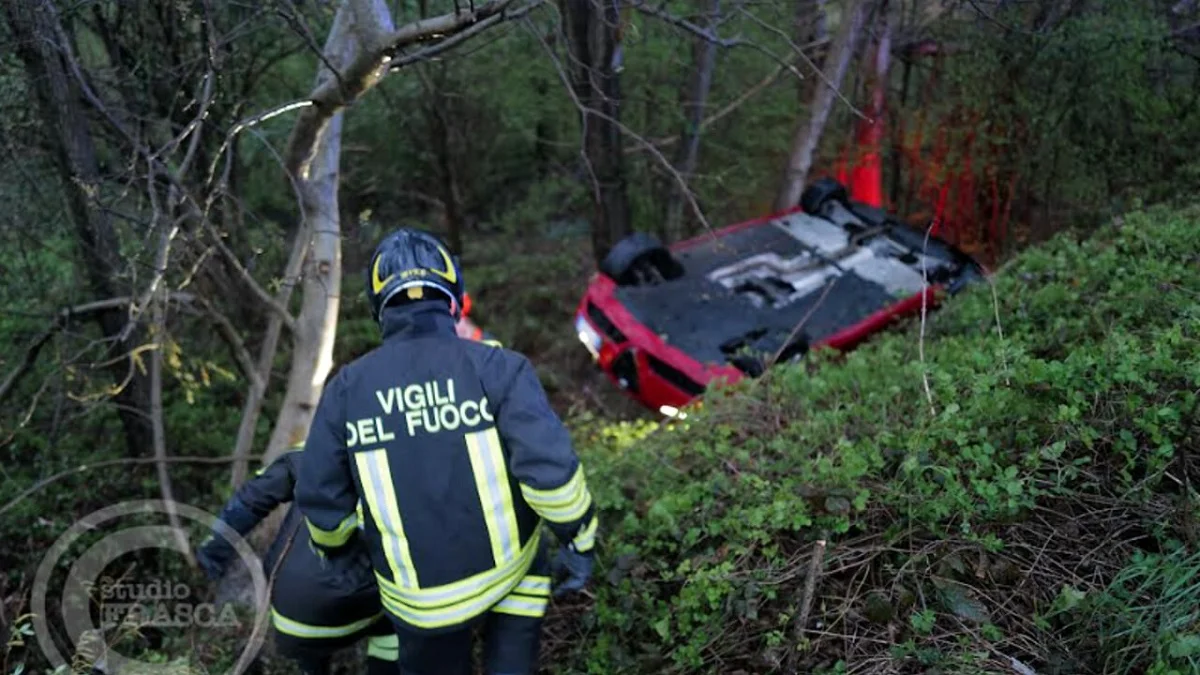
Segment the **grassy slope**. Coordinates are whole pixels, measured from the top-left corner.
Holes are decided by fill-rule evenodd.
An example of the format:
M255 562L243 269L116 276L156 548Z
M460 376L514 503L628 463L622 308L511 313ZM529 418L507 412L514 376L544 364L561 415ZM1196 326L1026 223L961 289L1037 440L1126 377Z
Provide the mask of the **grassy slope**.
M996 279L997 305L984 285L928 319L922 360L918 327L882 338L832 365L817 358L716 398L675 429L578 422L575 431L605 518L594 600L554 608L548 668L563 672L623 673L672 672L765 673L793 657L799 672L1011 672L1010 657L1046 672L1197 672L1196 561L1191 556L1196 508L1188 498L1193 472L1200 355L1200 208L1181 211L1156 209L1131 215L1081 244L1062 238L1025 254ZM817 539L829 542L809 600L804 599ZM806 632L796 632L797 616L807 617Z

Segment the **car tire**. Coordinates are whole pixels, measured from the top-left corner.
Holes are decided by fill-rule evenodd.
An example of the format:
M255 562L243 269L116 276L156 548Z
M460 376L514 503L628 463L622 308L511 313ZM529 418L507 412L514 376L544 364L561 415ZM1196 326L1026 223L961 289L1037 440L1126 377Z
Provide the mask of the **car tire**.
M682 269L672 256L667 248L654 236L643 232L636 232L619 241L611 248L600 264L599 271L616 281L620 285L630 285L638 283L639 266L648 265L656 270L665 279L675 278L682 273Z
M800 206L804 212L814 215L819 215L825 205L831 201L848 202L849 196L846 188L833 178L824 177L806 187L800 198Z

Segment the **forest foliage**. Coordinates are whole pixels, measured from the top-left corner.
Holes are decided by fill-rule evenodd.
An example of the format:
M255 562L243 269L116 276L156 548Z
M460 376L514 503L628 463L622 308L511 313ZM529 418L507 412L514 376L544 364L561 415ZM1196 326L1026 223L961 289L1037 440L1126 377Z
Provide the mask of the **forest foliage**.
M884 166L887 203L916 222L934 206L919 178L956 179L951 199L979 218L943 234L1000 269L995 290L976 291L929 322L921 360L916 329L886 337L834 364L819 356L734 391L672 428L660 428L596 373L569 325L593 267L597 227L627 227L674 240L769 212L779 191L794 132L809 118L822 64L850 3L826 1L615 3L621 21L597 30L620 90L615 142L629 217L622 226L599 214L586 133L562 3L512 4L511 17L430 58L414 58L446 36L404 46L405 64L344 111L338 195L342 276L332 362L341 364L379 341L361 292L363 261L385 231L406 223L443 233L461 252L478 323L533 360L556 407L574 429L608 522L594 601L556 608L548 661L559 672L762 672L778 662L831 672L898 672L906 662L951 672L1008 668L1012 657L1046 672L1189 672L1200 651L1191 627L1194 495L1187 450L1195 444L1197 212L1189 206L1200 177L1200 9L1189 0L867 1L869 21L818 146L815 174L853 157L878 38L891 41ZM168 473L177 500L215 511L231 491L229 461L256 369L265 368L263 409L250 430L253 454L262 454L281 410L297 333L284 325L279 350L265 350L276 295L298 281L283 272L303 215L282 164L297 110L255 117L310 92L338 3L35 1L26 7L55 8L69 52L20 36L46 14L3 12L0 59L0 138L8 169L0 182L0 336L0 534L0 630L17 629L41 554L79 516L124 499L159 498ZM440 2L358 3L390 6L396 25L454 9ZM90 175L64 179L63 166L87 142L93 150ZM153 289L158 310L132 313L120 302ZM7 672L38 658L30 641L8 653ZM699 68L712 67L705 106L694 106ZM679 174L688 134L699 138L694 168ZM154 467L154 451L208 461ZM819 571L809 571L815 539L827 542ZM153 406L154 373L161 373L161 416ZM936 43L940 56L916 55Z

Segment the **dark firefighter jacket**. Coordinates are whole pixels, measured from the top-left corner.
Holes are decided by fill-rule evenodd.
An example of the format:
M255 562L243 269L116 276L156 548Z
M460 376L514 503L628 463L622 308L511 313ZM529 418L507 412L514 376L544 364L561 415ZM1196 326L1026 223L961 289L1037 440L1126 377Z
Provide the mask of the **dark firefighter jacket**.
M307 441L296 496L315 543L331 554L356 530L356 503L362 495L363 532L375 566L384 608L408 627L435 632L452 629L488 610L521 584L522 589L544 577L524 579L538 551L542 521L562 541L583 552L592 550L597 525L592 497L566 428L553 412L533 368L524 356L495 345L457 338L453 320L438 303L425 302L383 311L383 345L340 370L325 388Z
M303 462L302 445L285 453L240 486L223 510L220 517L243 537L280 505L292 502L277 535L267 551L263 561L264 574L276 574L272 604L275 625L282 631L303 637L325 637L329 627L368 623L370 603L356 601L359 596L374 595L375 583L366 551L359 540L342 555L330 560L322 560L312 549L302 516L293 500L298 468ZM295 536L276 572L276 564L293 532ZM290 596L297 593L304 598L301 602Z

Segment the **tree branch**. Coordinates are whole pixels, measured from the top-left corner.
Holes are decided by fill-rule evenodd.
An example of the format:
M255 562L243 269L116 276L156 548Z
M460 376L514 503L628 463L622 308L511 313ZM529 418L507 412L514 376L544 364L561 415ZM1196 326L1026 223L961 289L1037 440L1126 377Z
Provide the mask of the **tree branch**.
M86 303L64 309L55 315L50 325L27 349L20 363L11 371L0 386L0 403L3 403L33 366L40 352L53 336L64 328L72 319L89 317L94 314L126 306L132 302L132 297L120 297ZM171 297L180 301L191 301L192 295L175 293Z
M707 41L726 48L748 44L742 38L720 38L707 29L680 17L673 15L658 7L651 7L641 2L630 3L633 8L643 13L657 18L677 27L687 31Z
M476 8L474 12L456 12L410 23L392 32L372 49L362 49L342 71L340 80L330 79L315 89L308 98L313 104L302 111L289 139L285 159L285 166L290 174L302 179L306 179L318 145L317 141L334 114L353 102L376 85L387 73L394 54L406 46L426 39L443 37L458 32L503 11L514 0L491 0Z
M710 116L704 119L699 126L699 131L704 131L714 124L736 111L740 106L771 85L785 72L793 68L800 57L796 57L786 65L778 65L774 70L735 99ZM680 141L681 135L666 136L652 141L653 145L661 149L671 146ZM644 146L635 146L624 150L625 155L635 154L646 151ZM823 47L828 45L829 41L824 39L806 46L805 49Z
M166 507L168 520L181 550L191 567L195 568L197 564L186 535L180 522L171 481L166 462L167 456L163 413L162 388L163 352L166 345L165 294L157 293L158 297L152 300L152 320L158 345L151 355L150 376L150 412L151 418L154 456L157 461L157 470L162 496Z
M162 463L171 464L181 463L194 464L228 464L234 460L230 457L215 458L192 456L178 456L163 458L123 458L84 464L58 472L45 479L39 481L20 493L14 498L0 508L0 517L32 495L65 478L94 469L116 466L141 465ZM261 456L254 456L249 459L261 459Z
M410 55L394 59L388 66L392 69L397 69L404 66L427 59L449 50L493 26L501 22L512 21L522 18L543 4L545 0L534 0L528 4L512 12L502 11L478 22L466 29L434 45L422 49Z
M226 260L234 269L243 280L256 297L273 311L290 331L296 331L296 320L278 298L273 297L258 283L247 269L243 266L234 253L222 240L219 233L209 224L210 232L218 249Z
M195 299L211 320L226 343L238 366L243 375L255 386L261 386L259 374L254 366L253 358L237 330L229 319L221 313L205 298L199 296Z
M654 156L664 169L680 187L681 192L699 221L706 230L712 231L711 225L704 214L687 182L674 167L671 163L651 142L634 132L618 120L583 103L576 93L569 76L554 51L542 36L526 20L525 24L528 30L535 35L552 62L563 84L577 109L586 116L591 115L605 120L613 124L626 136L638 143Z

